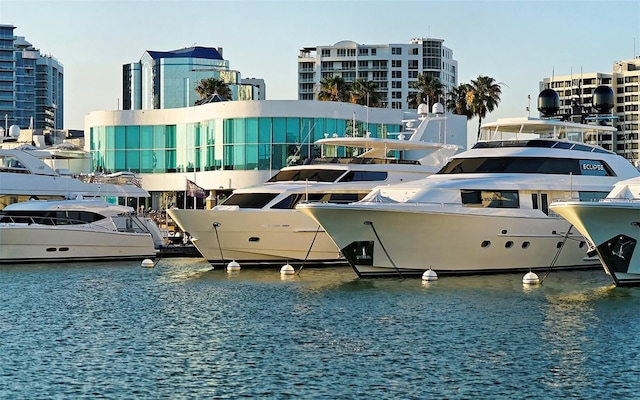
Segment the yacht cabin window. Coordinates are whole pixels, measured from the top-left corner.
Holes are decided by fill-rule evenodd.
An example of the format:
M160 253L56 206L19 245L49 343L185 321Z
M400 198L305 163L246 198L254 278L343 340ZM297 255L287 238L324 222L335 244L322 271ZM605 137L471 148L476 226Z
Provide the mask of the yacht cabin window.
M483 173L521 173L554 174L591 175L602 176L615 176L613 170L604 162L600 160L574 159L539 157L481 157L477 158L457 158L452 160L439 171L438 174Z
M508 191L462 190L461 195L462 204L467 207L488 208L519 208L519 199L517 191Z
M296 205L303 201L342 204L346 204L358 201L365 197L366 193L311 193L307 195L302 193L296 193L298 194L293 194L284 199L270 208L277 209L294 209Z
M349 171L345 176L340 179L340 182L367 181L384 181L387 179L388 173L384 171Z

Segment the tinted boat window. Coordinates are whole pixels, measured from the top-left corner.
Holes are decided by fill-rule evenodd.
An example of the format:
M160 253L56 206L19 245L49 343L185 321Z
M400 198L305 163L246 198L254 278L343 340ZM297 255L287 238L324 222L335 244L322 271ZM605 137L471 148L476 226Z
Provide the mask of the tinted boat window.
M261 208L263 207L278 195L275 193L248 193L244 194L233 194L224 201L221 205L236 205L242 208Z
M517 191L494 191L472 190L461 190L461 196L462 202L464 206L471 207L498 208L519 208L519 196Z
M590 175L615 176L610 167L603 162L598 160L586 160L555 158L533 157L484 157L480 158L475 158L453 159L444 167L437 174L481 173L526 173L559 174Z
M279 171L278 173L268 180L268 182L295 181L303 181L328 182L334 182L345 172L344 170L312 169L296 169L294 170L287 170Z
M387 172L383 171L351 171L344 176L344 177L340 179L340 182L365 181L383 181L387 179Z

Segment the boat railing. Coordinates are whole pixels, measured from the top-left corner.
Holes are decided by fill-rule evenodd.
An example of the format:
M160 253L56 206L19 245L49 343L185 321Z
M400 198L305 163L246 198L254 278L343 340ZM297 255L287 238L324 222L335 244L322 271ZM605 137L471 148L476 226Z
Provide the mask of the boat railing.
M394 158L378 158L356 157L319 157L311 160L308 164L314 165L331 164L411 164L418 165L421 163L416 160L405 160Z
M0 226L13 225L41 225L61 227L66 226L76 226L83 225L84 228L106 231L113 231L109 227L98 224L80 220L69 218L21 215L0 215Z

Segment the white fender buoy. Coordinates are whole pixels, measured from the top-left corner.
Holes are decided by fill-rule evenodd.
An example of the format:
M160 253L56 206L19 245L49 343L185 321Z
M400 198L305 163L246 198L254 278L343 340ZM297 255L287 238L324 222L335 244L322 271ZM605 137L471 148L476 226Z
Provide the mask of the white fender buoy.
M290 275L295 274L295 270L292 266L287 263L280 269L280 273L286 275Z
M434 281L438 279L437 273L430 268L430 269L424 272L422 276L422 280L425 281Z
M153 268L155 265L154 261L150 259L144 259L141 264L142 267L147 268Z
M238 263L234 260L233 260L227 264L226 270L229 271L239 271L241 268L239 263Z
M539 279L538 275L530 271L531 272L526 273L522 279L522 283L526 285L536 285L539 283Z

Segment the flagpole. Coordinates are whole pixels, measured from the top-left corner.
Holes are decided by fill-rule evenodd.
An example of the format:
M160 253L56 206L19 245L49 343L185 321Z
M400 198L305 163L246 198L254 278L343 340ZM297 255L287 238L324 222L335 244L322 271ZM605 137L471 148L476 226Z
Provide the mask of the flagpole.
M185 185L184 202L184 209L187 209L187 202L188 184L188 179L186 179Z
M193 200L193 207L194 211L196 209L197 195L194 195ZM195 166L194 168L194 181L193 181L195 185L197 185L196 181L196 177Z

